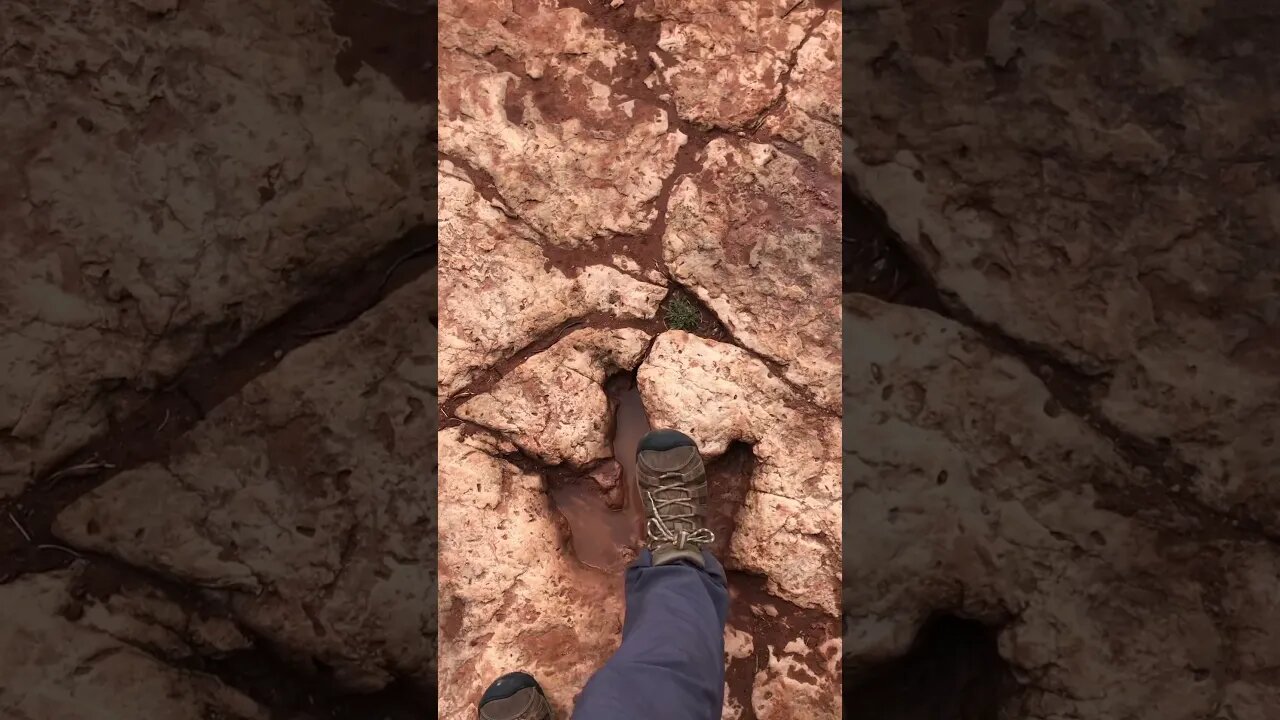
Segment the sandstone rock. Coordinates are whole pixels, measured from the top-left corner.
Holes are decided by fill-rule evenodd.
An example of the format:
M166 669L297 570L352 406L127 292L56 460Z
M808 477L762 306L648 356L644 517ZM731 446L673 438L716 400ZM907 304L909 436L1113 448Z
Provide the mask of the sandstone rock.
M686 137L671 127L665 110L627 88L624 75L637 60L634 50L600 28L592 27L586 14L576 8L558 7L554 0L540 0L518 10L497 0L448 0L441 4L441 150L465 160L488 174L511 208L554 244L569 247L598 245L614 234L641 234L657 215L654 203Z
M149 652L169 660L178 661L201 657L221 657L233 652L251 650L254 643L234 621L219 615L193 611L176 603L154 587L143 584L135 578L114 577L115 568L77 562L70 571L58 572L54 576L68 578L68 599L57 608L61 615L137 645L145 646Z
M1227 685L1220 710L1221 716L1235 720L1266 720L1274 708L1280 705L1280 692L1273 687L1257 683L1240 682Z
M531 357L505 375L491 391L469 400L457 409L458 417L480 424L507 437L526 452L549 464L568 463L579 466L611 456L610 438L606 435L611 423L608 400L602 387L608 374L634 370L648 346L650 335L643 330L623 328L616 330L586 329L573 332L547 350Z
M727 690L723 718L755 717L761 720L785 720L798 717L841 717L841 691L840 641L834 620L822 612L800 608L766 593L764 579L730 572L730 617L725 636Z
M728 623L725 630L725 650L727 662L734 660L745 659L755 654L752 635Z
M548 266L537 235L486 202L473 185L446 162L440 181L440 298L442 306L440 348L440 384L446 399L477 378L478 374L571 319L598 312L631 318L653 317L666 289L636 280L606 265L590 266L572 278Z
M951 613L1001 628L999 648L1022 685L1021 694L1008 700L1011 715L1031 719L1073 717L1152 717L1189 719L1215 716L1215 696L1272 659L1280 619L1261 609L1279 589L1266 579L1278 560L1275 549L1225 526L1202 527L1215 518L1186 518L1179 507L1135 481L1139 476L1106 438L1073 414L1051 411L1051 393L1020 361L990 350L979 334L928 312L849 295L845 320L845 578L858 578L845 586L846 664L856 670L904 653L924 620L935 613Z
M90 601L87 609L75 593L75 570L26 576L0 586L0 604L6 609L0 620L0 670L4 678L0 699L6 718L57 718L61 720L115 720L120 717L173 718L221 717L230 720L266 720L268 713L255 702L214 677L170 664L195 652L181 634L182 626L203 624L177 606L156 597L113 596L109 602Z
M842 153L841 124L841 51L842 17L839 12L828 11L798 51L795 64L786 84L784 100L776 112L766 118L763 128L768 132L797 144L804 152L820 161L834 176L840 174Z
M1272 126L1279 87L1267 68L1280 58L1271 39L1271 8L1195 3L1101 6L1056 0L1024 12L1017 3L992 4L976 14L969 3L891 3L868 7L847 39L845 124L852 142L845 166L943 290L977 317L1096 376L1098 410L1110 423L1154 447L1170 448L1169 473L1189 483L1204 504L1280 531L1280 491L1271 479L1280 456L1280 350L1275 341L1280 323L1278 186L1265 161L1280 152Z
M612 259L614 266L624 272L637 278L642 278L652 284L667 287L667 277L656 269L645 269L641 267L637 261L629 257L621 255L615 255Z
M558 79L563 86L591 82L613 85L615 78L609 73L634 55L634 51L602 27L596 27L586 13L580 9L561 5L553 0L533 0L517 6L501 0L447 0L439 5L439 43L442 48L480 58L496 59L495 50L521 64L515 73L537 79ZM560 97L547 97L539 103L550 111L565 99ZM441 79L450 87L461 87L453 78L445 76ZM606 106L596 103L584 109L597 112ZM560 107L560 113L573 109Z
M827 12L809 3L797 3L793 0L734 0L728 3L711 0L658 0L638 6L637 17L659 23L660 35L656 46L664 53L657 56L658 76L673 92L675 104L681 116L703 127L743 129L757 123L783 92L782 80L809 28Z
M672 330L659 336L638 372L638 383L654 427L677 427L695 439L706 457L718 456L735 440L751 443L757 462L724 564L729 567L763 575L771 592L797 605L838 615L840 575L840 461L838 417L815 414L786 384L770 374L767 367L740 348Z
M514 667L524 667L538 677L561 712L567 712L572 696L615 649L623 612L620 573L595 573L573 559L558 529L543 480L498 458L515 450L510 443L486 432L449 428L441 434L441 647L441 717L468 718L477 696L495 676ZM837 654L820 645L839 638L834 616L790 606L783 610L769 604L773 614L760 622L777 629L771 636L787 635L793 619L807 613L811 625L782 643L752 638L758 627L736 622L726 632L726 660L754 666L772 652L786 658L785 678L772 674L761 676L770 697L759 704L757 718L780 720L795 712L830 712L840 682L834 669L812 670ZM754 379L788 398L795 394L784 384L767 377L742 379L744 388ZM750 613L755 606L739 595L738 580L730 577L735 612ZM745 695L729 694L726 706L729 716L752 698L749 686ZM824 590L834 598L838 572L832 564ZM687 383L705 385L715 374L690 372ZM794 700L772 699L775 691L793 694ZM740 349L722 346L741 355L740 362L753 362ZM804 645L795 639L816 636L820 641ZM796 547L790 538L783 538L776 545Z
M721 720L740 720L743 714L744 709L737 699L731 696L726 683L725 700L721 716Z
M125 2L104 5L37 0L0 7L0 47L11 48L0 60L0 143L13 160L0 181L0 331L0 497L17 493L36 475L100 433L137 391L151 391L201 352L224 350L311 293L336 269L358 262L424 219L424 188L430 184L413 160L426 149L435 109L406 101L387 79L365 70L347 85L332 69L344 42L329 29L329 9L320 1L293 3L287 10L262 2L142 3L152 16Z
M55 532L74 546L104 552L198 585L228 589L237 619L303 663L314 660L334 669L336 682L351 689L377 689L396 677L434 686L435 587L434 583L435 531L435 337L428 318L435 302L435 279L429 274L398 290L340 332L300 347L209 414L166 462L125 471L71 505L56 519Z
M761 720L784 720L802 717L841 717L841 698L838 692L840 680L813 675L803 656L812 654L812 649L802 653L789 653L781 652L776 656L770 654L768 665L756 674L752 695L752 706L755 716Z
M838 312L835 178L826 174L833 144L830 26L805 51L800 48L828 11L802 3L615 3L613 7L539 0L513 6L489 0L452 0L442 8L441 145L447 160L441 177L442 382L449 412L472 423L441 435L441 717L469 719L479 693L493 678L518 666L536 675L563 714L581 685L615 648L623 611L619 567L636 528L623 457L608 460L614 448L634 445L646 406L656 426L689 427L713 456L734 440L752 441L759 463L727 552L732 593L745 583L799 603L769 603L784 642L766 639L753 619L742 627L726 718L752 712L762 720L833 715L839 670L814 648L837 640L838 534ZM638 369L645 408L622 399L618 417L642 416L609 442L609 407L602 386L611 370L633 370L647 349L648 333L615 327L654 319L669 284L652 255L660 240L671 278L698 294L747 347L785 368L785 382L749 352L677 333L663 335L670 348ZM819 158L813 163L743 139L714 139L697 160L699 172L676 180L676 154L687 140L672 122L756 131L767 117L774 122L756 137L777 134ZM538 461L578 468L576 475L545 480L506 461L517 448ZM802 647L780 612L805 617L818 641ZM757 668L765 668L761 702L751 698ZM795 64L794 99L784 99L784 79ZM530 345L543 349L511 367Z
M839 413L839 280L840 268L839 204L837 180L806 171L797 161L770 146L718 138L710 142L700 157L700 171L680 179L671 196L663 245L664 258L673 277L689 288L721 319L739 343L784 365L787 379L804 387L822 407Z
M440 718L470 720L479 696L490 681L516 667L537 676L560 716L568 717L574 695L617 647L623 616L621 578L591 573L578 566L566 552L551 515L543 480L493 456L502 452L497 440L480 433L467 435L457 427L440 432L440 605L442 636L439 683Z
M620 463L615 460L610 460L598 465L589 473L589 477L604 491L611 491L618 487L622 479L622 467Z

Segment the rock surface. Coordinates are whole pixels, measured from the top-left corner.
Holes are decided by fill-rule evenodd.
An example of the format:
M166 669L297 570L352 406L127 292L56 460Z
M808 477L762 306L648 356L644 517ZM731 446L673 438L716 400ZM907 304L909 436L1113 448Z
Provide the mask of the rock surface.
M456 427L440 432L440 568L441 598L440 718L468 720L474 716L478 694L495 678L518 667L539 679L560 716L568 717L574 696L617 647L623 617L621 577L588 572L567 553L552 513L543 479L494 456L504 453L501 441L481 433L468 434Z
M270 716L264 708L211 675L181 669L173 663L207 651L228 652L249 644L231 625L200 619L159 596L126 592L102 600L86 590L80 572L69 570L23 578L0 586L0 604L6 609L0 620L0 671L5 679L0 690L0 705L6 718L17 720L115 720L120 717L173 718L225 718L229 720L265 720Z
M845 662L853 672L906 652L926 617L945 612L999 626L999 651L1015 673L1020 689L1003 700L1005 710L1020 718L1115 717L1218 718L1227 696L1248 718L1251 699L1275 693L1274 685L1249 680L1275 666L1280 614L1262 608L1280 592L1280 555L1272 544L1245 535L1228 523L1199 527L1167 498L1134 485L1132 468L1108 439L1080 418L1057 409L1048 388L1019 360L990 349L980 334L929 312L849 295L845 320L845 577L858 579L845 585ZM1142 520L1125 506L1139 492Z
M441 249L441 380L447 443L441 474L453 538L442 546L444 632L441 643L443 717L465 717L490 679L516 665L532 669L562 709L617 644L621 567L633 553L640 520L631 459L640 436L651 427L700 425L713 457L734 438L756 442L755 491L741 488L751 470L737 446L712 474L728 484L716 523L737 524L732 547L715 547L735 558L731 594L750 586L774 616L735 615L736 628L752 640L747 656L731 659L726 712L753 713L758 719L832 716L840 670L835 660L839 544L836 476L839 398L835 85L838 13L825 4L774 2L625 2L450 0L441 7ZM661 358L643 360L651 338L690 313L686 294L704 302L696 330L747 346L770 364L733 345L684 338ZM547 625L547 636L491 626L494 614ZM655 384L626 390L605 381L613 371L635 371ZM537 566L523 574L509 558L532 556ZM782 442L808 443L801 453L786 453ZM476 485L497 490L472 498Z
M1269 69L1280 57L1271 40L1278 16L1271 6L1192 2L1105 6L1066 0L1041 3L888 3L867 7L846 39L845 125L851 139L844 166L946 293L976 317L1090 375L1089 394L1099 416L1122 432L1166 454L1163 471L1212 509L1263 525L1273 537L1280 528L1280 489L1271 479L1280 457L1280 293L1280 185L1273 159L1280 150L1274 124L1280 87Z
M267 2L72 3L37 0L0 7L0 143L11 160L0 176L0 336L0 497L18 493L36 476L101 432L137 398L136 393L153 391L200 353L227 349L320 287L336 270L364 259L424 219L424 189L434 181L416 161L427 150L435 109L408 99L380 74L362 68L345 81L332 68L344 42L330 27L330 9L321 0L305 0L282 8Z
M663 84L670 88L680 115L699 126L741 130L757 125L783 95L785 80L795 62L795 56L811 27L829 13L815 3L790 0L656 0L638 5L637 16L660 24L654 61ZM840 97L838 89L828 100Z
M839 203L836 177L814 172L772 146L717 138L698 156L699 170L679 180L671 196L662 253L672 277L691 289L721 320L740 343L785 366L785 377L806 388L822 407L839 412L839 287Z
M433 688L435 680L435 468L436 398L435 331L428 319L435 311L436 281L430 273L400 289L342 331L299 348L209 414L166 461L124 471L64 510L53 528L60 537L76 547L102 552L194 585L230 590L236 618L303 664L330 667L340 687L375 690L400 677Z
M448 398L478 378L480 374L566 322L595 313L606 313L625 318L645 318L655 314L666 288L643 282L607 265L592 265L571 277L558 270L546 268L548 261L537 234L486 201L474 185L449 163L444 164L440 181L440 299L442 307L440 345L440 383L443 397Z
M458 408L457 416L495 431L545 463L556 465L566 462L579 466L613 456L607 432L610 424L609 403L603 388L606 377L613 373L634 371L648 347L650 337L644 330L624 328L616 330L586 329L573 332L547 350L532 357L506 374L491 391L467 401Z
M435 94L421 40L430 3L400 9L393 3L134 0L118 3L31 1L0 6L0 306L0 547L0 646L5 651L0 715L25 720L147 718L337 718L341 706L363 711L367 699L342 696L398 680L393 691L367 700L378 703L434 681L434 345L435 285L429 277L381 322L313 341L429 263L418 242L433 211ZM94 474L48 473L100 449L116 464ZM307 345L240 393L237 389L300 343ZM131 468L106 485L121 494L88 494L115 467ZM101 550L66 568L78 543ZM390 264L409 245L417 254Z
M840 13L828 12L797 52L795 65L791 70L782 104L765 119L763 127L767 132L796 144L807 154L817 159L834 175L840 175L842 154L841 117L841 53L842 17Z
M1260 718L1273 714L1280 688L1274 672L1280 620L1274 611L1280 502L1274 482L1280 388L1277 288L1280 266L1276 153L1275 8L1224 3L1098 4L1055 0L1037 3L865 3L845 39L845 171L867 221L883 210L886 228L854 228L850 238L898 235L910 258L901 271L922 270L942 298L923 304L979 330L925 312L854 298L846 324L846 574L867 578L846 588L846 662L856 673L906 653L925 616L944 612L980 621L999 635L998 653L1017 682L1000 700L1012 717ZM918 283L902 292L911 303L923 296Z
M490 176L507 203L552 244L570 247L597 245L615 234L642 233L656 217L655 203L665 177L673 170L678 149L687 141L685 135L671 127L667 111L627 86L625 75L637 61L635 50L601 27L594 27L586 12L548 0L516 5L496 0L450 0L441 4L441 152L462 157Z
M782 719L799 717L832 718L841 717L841 691L840 641L833 617L820 612L800 609L767 593L758 578L735 574L731 581L731 615L726 631L726 662L730 688L722 717L726 720L745 717Z
M840 425L837 417L816 414L762 363L737 346L705 340L678 330L659 335L637 377L646 408L655 427L678 427L695 439L705 456L714 457L724 452L733 440L751 443L757 462L741 508L736 515L736 525L725 566L765 576L770 591L799 606L818 609L834 617L839 615L840 573Z

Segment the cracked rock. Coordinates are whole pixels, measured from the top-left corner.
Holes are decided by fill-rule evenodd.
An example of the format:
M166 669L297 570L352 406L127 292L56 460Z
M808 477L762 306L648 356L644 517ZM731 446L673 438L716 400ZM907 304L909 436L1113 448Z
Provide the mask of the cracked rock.
M1276 80L1275 10L1265 6L1183 2L1105 6L1055 0L1022 11L1020 3L990 4L976 13L971 3L888 3L866 9L847 39L845 123L850 140L845 166L943 291L983 322L1059 357L1093 378L1098 412L1122 432L1171 456L1165 472L1212 508L1260 523L1274 536L1280 529L1280 487L1273 480L1280 457L1280 299L1279 194L1274 158L1280 151L1280 137L1274 131Z
M547 266L548 260L539 243L538 236L485 201L476 188L446 162L440 180L440 298L441 302L440 377L443 398L450 397L494 365L571 319L599 312L626 318L652 318L667 290L662 287L639 281L607 265L591 265L572 277Z
M807 648L802 641L788 647L779 649L776 655L770 651L768 664L755 675L751 700L754 713L759 720L784 720L801 717L841 717L841 697L837 694L840 681L833 663L828 663L817 657L816 648ZM812 665L816 663L821 666L832 666L815 674Z
M331 668L340 687L375 690L399 676L432 688L435 681L435 483L431 475L435 463L436 399L435 332L427 319L435 308L435 275L427 275L398 290L341 331L297 349L215 409L187 435L167 462L124 471L64 510L55 521L55 533L74 546L108 554L192 584L229 590L236 618L301 663L315 662Z
M728 328L738 343L784 366L787 379L805 388L823 408L839 413L840 253L838 184L836 178L808 172L798 161L768 145L718 138L710 142L699 157L699 171L679 180L671 196L663 245L664 258L673 277L696 294Z
M141 3L153 16L128 3L99 4L37 0L0 6L0 142L13 159L0 181L0 336L0 497L18 493L35 477L104 431L109 423L203 352L225 350L317 290L335 271L372 255L387 241L423 221L425 189L434 180L420 176L414 158L426 150L436 112L428 106L407 101L387 79L365 70L346 84L332 68L345 43L329 29L329 10L320 2L295 3L286 12L259 2Z
M841 173L842 142L841 128L841 51L842 17L840 13L828 12L798 51L796 63L790 74L784 100L777 112L766 117L763 127L767 132L796 144L807 154L816 159L834 176Z
M478 695L495 678L517 667L536 676L560 715L568 717L574 696L616 649L623 616L621 577L607 577L585 570L567 553L551 513L543 479L495 457L506 452L497 439L480 432L468 434L457 427L440 432L440 607L442 640L450 649L440 657L440 717L450 720L472 720Z
M441 151L464 159L488 175L511 208L555 246L588 247L604 243L615 234L642 234L657 216L654 203L686 137L672 128L666 110L629 88L625 76L637 62L636 51L591 22L582 10L558 6L554 0L539 0L517 10L508 3L491 0L447 0L441 4Z
M1045 411L1050 392L1019 360L990 351L978 333L931 313L854 295L845 299L845 578L857 578L844 588L846 673L904 654L924 621L937 613L951 613L999 628L999 652L1017 676L1021 691L1003 699L1005 713L1030 720L1071 717L1155 717L1189 720L1219 716L1218 698L1230 696L1247 718L1251 699L1274 697L1275 685L1257 677L1257 668L1274 667L1280 620L1273 610L1280 556L1273 545L1245 537L1227 526L1194 529L1160 493L1136 485L1130 468L1108 439L1074 415ZM1138 506L1120 512L1131 493L1139 493Z
M701 127L740 130L756 124L784 92L783 78L810 25L825 12L811 3L780 0L657 0L637 6L637 17L658 22L660 35L652 56L663 86L671 88L679 115Z
M534 673L566 716L573 696L616 647L623 604L618 566L639 523L625 458L609 457L639 439L635 426L689 429L712 457L738 439L754 444L755 477L745 478L752 457L740 447L712 475L725 478L727 505L713 523L724 532L731 593L769 596L770 619L738 618L751 646L730 673L726 717L751 712L761 720L833 715L838 684L839 512L838 203L831 161L833 127L834 85L821 77L834 56L830 26L805 43L829 10L808 3L702 2L585 3L549 0L509 4L492 0L451 0L442 7L441 145L448 159L441 174L442 382L449 427L442 435L441 716L469 719L480 691L497 675L518 667ZM673 332L659 336L657 355L645 356L668 289L697 295L746 349ZM638 364L643 408L626 389L618 407L632 409L631 429L608 439L612 417L603 385L612 371L632 371ZM741 130L778 147L728 137L714 128ZM550 481L527 467L556 465ZM705 327L725 334L709 316Z
M200 619L158 596L125 591L103 599L84 593L77 570L30 575L0 586L0 606L6 608L0 620L0 671L4 678L0 699L6 717L69 720L115 720L121 717L150 718L194 718L217 717L229 720L267 720L269 714L254 701L210 675L181 668L173 663L198 652L191 642L210 643L224 651L238 648L244 640L232 626L216 627L216 621Z
M623 328L616 330L586 329L573 332L547 350L531 357L504 376L491 391L467 401L457 409L458 417L480 424L511 440L524 451L549 464L568 463L579 466L612 456L611 439L606 435L611 423L609 403L602 386L608 374L634 371L648 345L651 336L642 330Z
M838 616L840 577L840 430L838 417L817 414L805 407L794 391L770 373L765 365L740 348L672 330L659 336L637 375L644 403L655 427L678 427L694 438L707 458L722 454L733 440L752 443L757 462L725 561L726 567L764 575L770 592L797 605Z

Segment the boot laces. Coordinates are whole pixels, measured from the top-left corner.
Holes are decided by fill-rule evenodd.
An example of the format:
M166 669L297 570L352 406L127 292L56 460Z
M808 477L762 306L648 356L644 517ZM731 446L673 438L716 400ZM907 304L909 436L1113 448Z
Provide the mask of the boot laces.
M653 513L646 526L647 533L652 544L670 543L677 549L684 549L688 543L705 544L715 542L714 532L706 528L698 528L692 531L684 530L674 533L667 523L671 521L684 520L696 524L696 508L692 490L685 484L682 474L678 472L666 472L659 475L659 484L651 491L645 492ZM681 493L672 497L655 498L655 493Z

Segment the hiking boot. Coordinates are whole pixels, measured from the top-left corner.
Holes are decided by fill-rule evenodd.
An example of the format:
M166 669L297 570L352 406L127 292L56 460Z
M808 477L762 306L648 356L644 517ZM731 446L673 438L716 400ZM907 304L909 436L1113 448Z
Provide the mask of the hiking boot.
M522 672L513 672L498 678L487 688L479 704L479 720L554 720L553 711L540 686L532 676Z
M639 443L636 466L638 483L647 518L646 532L654 566L685 560L703 567L702 545L714 542L714 535L705 525L708 486L704 464L694 439L675 430L655 430L645 435Z

